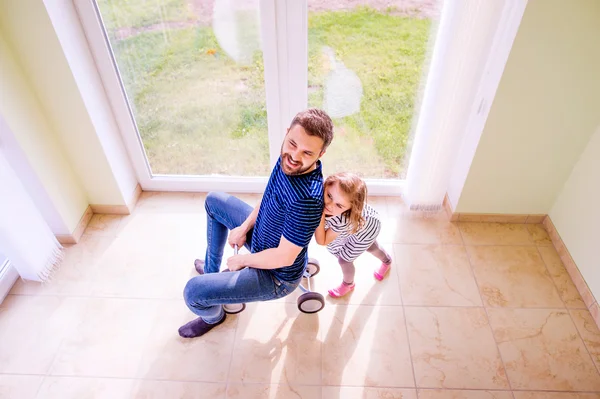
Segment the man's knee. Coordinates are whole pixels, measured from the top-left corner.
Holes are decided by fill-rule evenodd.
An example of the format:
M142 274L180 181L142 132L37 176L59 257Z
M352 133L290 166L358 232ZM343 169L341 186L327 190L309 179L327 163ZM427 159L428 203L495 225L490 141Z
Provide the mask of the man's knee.
M205 209L209 214L214 210L222 207L226 202L229 195L223 192L209 192L205 200Z
M189 280L186 285L183 292L184 300L188 307L200 309L207 307L203 300L204 299L203 290L203 284L200 282L198 276Z

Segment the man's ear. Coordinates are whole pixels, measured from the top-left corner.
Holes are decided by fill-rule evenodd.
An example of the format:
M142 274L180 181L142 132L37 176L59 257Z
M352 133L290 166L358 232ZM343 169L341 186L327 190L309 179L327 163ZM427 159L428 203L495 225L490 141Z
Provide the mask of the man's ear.
M327 149L323 149L320 154L319 157L319 159L326 153Z

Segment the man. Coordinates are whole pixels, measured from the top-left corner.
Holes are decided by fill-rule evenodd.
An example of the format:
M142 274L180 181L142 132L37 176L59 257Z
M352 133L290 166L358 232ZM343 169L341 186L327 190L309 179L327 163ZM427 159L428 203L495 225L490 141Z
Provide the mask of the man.
M207 217L207 248L205 260L195 260L196 269L201 275L193 278L187 283L184 292L185 303L199 317L179 328L179 334L186 338L199 337L225 321L228 306L254 301L264 301L286 296L297 288L302 278L307 259L307 248L313 234L320 222L323 211L323 179L320 159L333 139L333 123L326 113L317 109L309 109L296 115L288 129L282 145L280 157L272 172L260 204L254 209L239 199L224 193L209 193L205 202ZM224 247L227 240L230 246L246 246L252 253L235 255L226 261L230 273L219 273Z

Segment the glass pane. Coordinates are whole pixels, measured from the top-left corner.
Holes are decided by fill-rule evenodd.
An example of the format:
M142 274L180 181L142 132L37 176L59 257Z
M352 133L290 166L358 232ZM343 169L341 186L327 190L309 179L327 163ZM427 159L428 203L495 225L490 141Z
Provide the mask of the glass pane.
M343 3L320 0L308 0L309 19L309 102L311 106L322 107L333 117L336 128L335 138L326 156L324 167L327 174L342 171L351 171L368 178L404 178L412 120L433 18L437 16L437 0L401 1L355 0Z
M269 175L269 153L258 0L220 0L214 1L192 0L97 0L122 78L152 170L153 174L222 175Z

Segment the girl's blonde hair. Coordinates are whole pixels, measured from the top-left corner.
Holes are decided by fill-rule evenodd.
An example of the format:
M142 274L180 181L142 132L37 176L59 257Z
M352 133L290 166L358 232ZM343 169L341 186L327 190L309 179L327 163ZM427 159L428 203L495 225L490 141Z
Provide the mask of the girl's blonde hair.
M367 189L366 185L362 179L353 173L342 172L327 177L324 184L326 188L337 183L341 191L348 197L350 204L350 209L349 209L343 213L350 220L350 230L351 234L355 233L364 225L365 221L362 215L363 209L367 199Z

